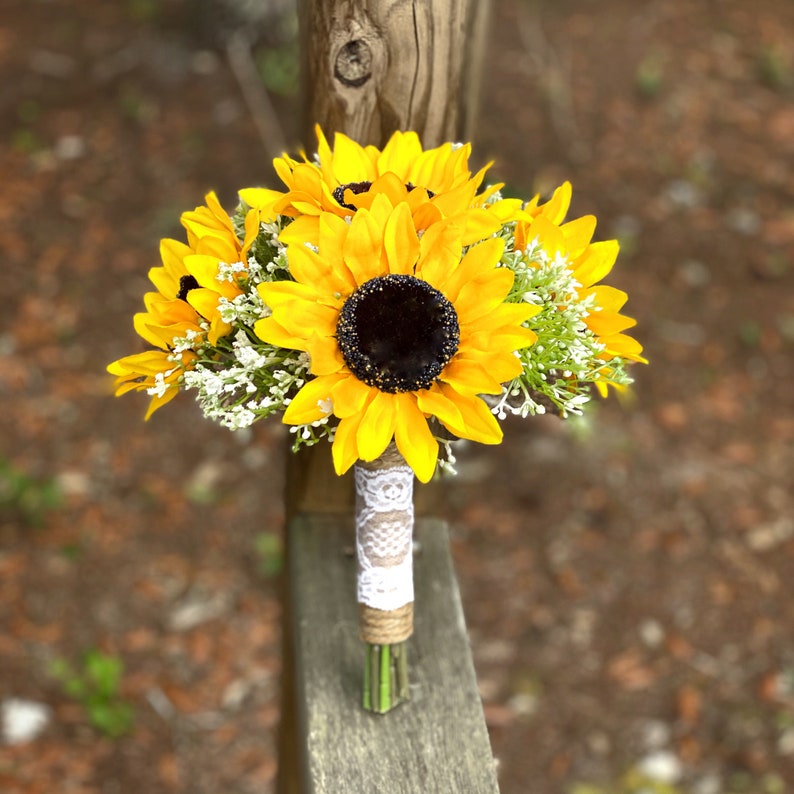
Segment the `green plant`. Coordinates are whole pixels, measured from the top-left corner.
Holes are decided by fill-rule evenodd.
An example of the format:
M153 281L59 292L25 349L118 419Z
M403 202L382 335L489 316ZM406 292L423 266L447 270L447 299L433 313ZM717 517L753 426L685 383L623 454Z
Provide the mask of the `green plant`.
M111 738L121 737L131 730L134 718L133 707L120 698L119 689L123 672L123 663L118 657L104 654L100 651L93 649L84 654L81 665L77 669L64 659L56 659L51 666L51 673L61 684L66 695L80 703L84 708L93 727Z
M287 97L294 96L298 89L300 67L296 42L288 42L278 47L263 49L256 57L257 69L266 88L273 93Z
M282 570L283 564L283 549L281 539L277 534L270 532L261 532L256 535L255 540L255 547L258 558L258 563L257 567L260 573L265 577L269 578L277 575Z
M763 46L757 56L757 67L760 78L763 83L774 90L782 90L794 85L794 70L784 47L775 44Z
M664 65L663 60L658 53L652 53L648 55L639 63L635 72L635 84L640 95L647 99L651 99L657 96L661 91L664 79Z
M654 779L644 774L637 769L632 767L618 780L605 784L575 783L569 794L683 794L682 789L675 785Z
M61 499L61 493L56 481L49 479L35 479L13 465L9 461L0 458L0 515L7 514L19 519L29 526L40 526L47 512L59 506Z

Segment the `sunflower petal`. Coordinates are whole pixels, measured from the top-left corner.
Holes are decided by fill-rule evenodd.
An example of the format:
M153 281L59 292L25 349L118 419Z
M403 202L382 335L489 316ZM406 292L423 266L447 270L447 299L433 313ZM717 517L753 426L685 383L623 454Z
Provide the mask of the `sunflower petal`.
M263 341L276 346L290 349L305 350L307 345L307 340L305 335L297 335L287 330L281 325L277 321L273 316L258 320L254 325L254 331L257 337Z
M436 285L442 291L449 300L455 303L461 290L466 284L483 276L509 279L509 283L502 296L503 300L513 282L513 272L503 267L499 272L508 274L507 278L497 275L495 268L504 251L504 240L493 238L471 247L456 266L438 278Z
M460 437L486 444L497 444L501 442L503 436L501 428L487 405L480 397L462 394L447 384L442 384L440 388L443 394L455 403L461 414L462 424L458 427L450 425L448 429Z
M377 223L368 210L361 209L355 214L349 228L348 234L343 247L344 260L351 272L358 286L375 277L384 273L381 264L382 238L382 228Z
M386 224L384 231L383 243L389 265L389 273L411 275L420 252L420 242L416 232L408 205L400 202L391 214Z
M286 424L293 425L308 424L328 416L328 410L326 404L330 398L331 390L338 380L338 376L331 375L309 379L291 401L284 413L282 421Z
M395 395L375 390L374 396L363 415L356 434L356 441L359 457L365 461L372 461L382 454L388 445L394 434L396 419Z
M311 361L311 372L316 376L334 374L344 367L345 363L335 338L313 334L308 339L306 345Z
M335 471L340 476L350 469L359 458L356 439L358 427L361 421L362 414L357 414L348 418L341 419L337 428L332 446L332 455Z
M565 243L568 253L569 259L575 259L583 253L589 244L595 230L596 224L596 218L592 215L587 215L568 222L560 227L564 237Z
M455 357L444 369L439 377L444 382L451 384L460 392L476 394L499 394L502 390L501 383L493 378L485 367L473 361Z
M592 243L575 262L573 268L574 275L582 286L587 287L597 283L609 273L615 263L619 250L618 240L610 240Z
M349 137L341 133L336 133L334 138L333 167L334 178L342 185L350 183L366 181L374 181L376 174L372 161L363 148Z
M334 414L342 420L362 411L372 392L372 388L359 380L352 374L336 383L332 391L332 398L334 409Z
M397 409L394 437L396 446L418 479L425 484L431 479L436 468L438 456L438 442L432 433L415 397L408 393L399 393L395 395Z

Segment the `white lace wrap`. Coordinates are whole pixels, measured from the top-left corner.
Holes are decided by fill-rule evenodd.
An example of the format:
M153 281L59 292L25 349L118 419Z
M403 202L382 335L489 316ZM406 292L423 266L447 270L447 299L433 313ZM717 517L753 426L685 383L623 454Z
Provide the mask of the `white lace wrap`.
M413 532L413 470L404 464L375 468L370 464L356 464L355 469L356 501L356 542L358 566L358 602L379 610L392 611L414 601L412 540Z

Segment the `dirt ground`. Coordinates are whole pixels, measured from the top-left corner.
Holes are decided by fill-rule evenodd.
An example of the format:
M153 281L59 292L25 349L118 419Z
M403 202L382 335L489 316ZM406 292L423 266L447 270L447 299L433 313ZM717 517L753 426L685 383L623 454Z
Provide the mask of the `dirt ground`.
M625 290L651 365L636 369L635 400L597 402L586 422L537 419L510 424L502 447L462 449L459 476L445 489L445 505L484 704L503 794L780 794L794 790L794 8L791 0L561 0L495 0L476 153L516 194L546 193L566 177L574 184L573 215L596 213L600 238L620 237L623 251L609 282ZM138 349L132 326L162 236L179 236L178 216L213 187L230 208L237 188L270 180L269 160L226 59L190 4L172 0L3 0L0 16L0 299L0 707L20 699L45 707L46 727L30 741L0 743L0 791L16 794L189 794L263 794L274 789L279 718L280 628L278 541L283 525L284 433L273 423L243 438L204 421L188 397L142 422L145 398L110 398L104 364ZM289 24L270 30L257 52L270 71L285 67L270 86L289 142L298 134L290 79ZM73 692L90 672L80 660L91 650L102 652L106 688L70 698L53 666L68 661ZM124 663L121 679L107 682L113 659Z

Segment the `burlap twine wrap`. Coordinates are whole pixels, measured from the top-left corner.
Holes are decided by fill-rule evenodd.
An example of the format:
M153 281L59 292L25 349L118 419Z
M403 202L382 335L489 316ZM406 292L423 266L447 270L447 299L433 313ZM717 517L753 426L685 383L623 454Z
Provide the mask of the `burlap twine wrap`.
M360 606L360 636L364 642L382 645L399 643L410 637L413 631L413 569L412 548L413 526L413 472L392 443L379 458L371 462L358 461L355 467L356 499L356 541L358 568L358 599Z

